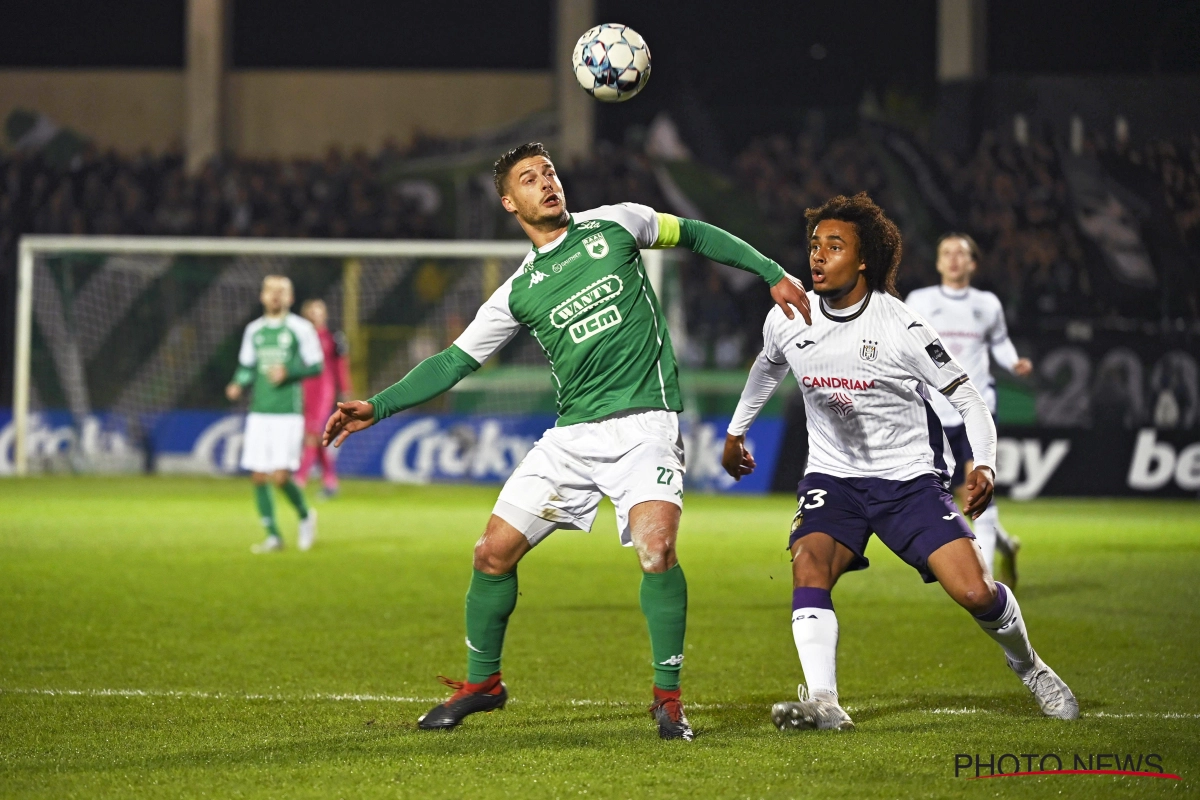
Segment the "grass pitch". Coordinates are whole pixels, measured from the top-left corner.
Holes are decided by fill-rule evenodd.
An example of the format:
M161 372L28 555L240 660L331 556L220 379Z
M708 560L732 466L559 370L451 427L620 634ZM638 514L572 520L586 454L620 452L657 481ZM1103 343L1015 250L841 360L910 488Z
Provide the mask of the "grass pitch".
M859 729L853 733L779 733L768 721L770 703L792 698L801 675L789 629L790 569L785 549L793 499L689 496L679 545L691 592L684 689L696 742L659 742L647 712L651 674L635 555L617 545L611 507L602 511L594 533L558 532L520 567L521 596L507 636L505 674L514 701L503 712L473 717L453 734L418 732L415 718L446 695L435 675L464 676L462 600L470 576L470 553L495 497L495 489L347 483L342 499L320 505L320 540L312 552L252 557L248 546L259 538L248 481L49 478L0 482L0 796L91 797L908 797L1194 797L1200 780L1200 534L1196 503L1085 501L1002 504L1002 519L1024 542L1019 596L1035 647L1077 692L1085 717L1074 724L1046 720L1003 662L1001 653L964 612L875 542L870 570L845 576L835 595L841 627L839 686ZM1004 753L1093 757L1159 754L1163 768L1184 780L1085 775L969 780L973 767L955 776L955 755ZM294 544L294 520L281 502L282 527Z

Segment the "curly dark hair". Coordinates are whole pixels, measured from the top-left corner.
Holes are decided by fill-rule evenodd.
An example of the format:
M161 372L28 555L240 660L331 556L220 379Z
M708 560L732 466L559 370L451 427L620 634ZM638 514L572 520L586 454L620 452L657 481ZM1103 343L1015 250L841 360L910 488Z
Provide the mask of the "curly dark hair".
M530 142L516 147L506 152L495 162L493 170L493 179L496 190L501 197L505 195L505 183L511 169L520 161L531 157L540 156L550 160L550 156L544 145L540 142Z
M834 196L819 207L806 209L807 237L810 241L817 224L824 220L837 220L853 224L859 239L859 252L863 262L866 266L864 272L868 288L873 291L881 291L899 297L895 282L902 254L902 236L896 224L888 218L882 209L863 191L849 198L843 195Z

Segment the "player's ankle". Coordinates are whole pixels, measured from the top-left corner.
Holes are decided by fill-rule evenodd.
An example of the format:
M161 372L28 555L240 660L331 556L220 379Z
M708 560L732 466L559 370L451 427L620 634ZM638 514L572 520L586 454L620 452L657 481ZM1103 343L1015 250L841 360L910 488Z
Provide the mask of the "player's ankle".
M464 682L463 689L470 693L498 694L501 690L501 672L497 671L480 682Z
M653 689L655 700L663 700L670 699L679 700L681 697L681 689L677 687L673 689L664 689L654 684Z

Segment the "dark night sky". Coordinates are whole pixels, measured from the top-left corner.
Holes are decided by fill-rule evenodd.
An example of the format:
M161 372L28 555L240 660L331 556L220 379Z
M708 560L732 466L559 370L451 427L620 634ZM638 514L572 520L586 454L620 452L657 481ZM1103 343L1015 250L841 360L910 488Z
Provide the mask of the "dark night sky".
M929 109L936 99L936 0L843 0L839 3L792 0L769 2L717 0L596 0L599 18L631 25L646 37L654 57L654 76L638 102L603 108L598 117L601 135L615 135L666 107L678 115L699 110L708 117L685 120L694 131L710 123L727 140L801 125L809 108L822 107L837 114L856 107L866 88L897 90ZM231 55L234 68L462 68L547 69L551 60L552 0L523 0L519 3L413 2L409 0L233 0ZM1105 73L1200 72L1200 0L993 0L989 5L988 69L992 73ZM41 0L9 4L0 31L0 66L180 67L184 59L184 0Z
M696 80L771 95L771 85L797 82L796 71L804 70L807 84L827 73L856 73L875 81L885 76L917 87L933 75L935 0L889 3L876 0L749 2L694 0L685 4L663 0L598 0L599 16L640 28L657 51L698 66ZM235 67L383 67L544 68L549 65L550 0L523 0L519 3L420 2L389 0L234 0L233 51ZM989 68L994 72L1104 72L1200 72L1200 0L992 0L989 9ZM183 60L184 0L42 0L7 4L0 30L0 66L179 67ZM824 64L814 65L807 50L818 41L829 50Z

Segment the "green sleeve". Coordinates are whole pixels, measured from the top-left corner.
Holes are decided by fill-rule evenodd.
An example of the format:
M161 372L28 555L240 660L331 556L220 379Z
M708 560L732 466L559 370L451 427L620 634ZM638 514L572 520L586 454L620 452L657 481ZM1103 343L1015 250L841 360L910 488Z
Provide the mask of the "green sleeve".
M237 384L243 387L248 386L253 383L255 375L255 368L239 365L233 378L233 383Z
M315 376L320 374L324 366L322 361L318 361L311 365L304 362L299 352L296 352L286 364L286 375L283 381L278 385L287 385L299 380Z
M480 364L455 344L445 350L424 360L415 367L401 380L368 400L374 410L376 420L383 419L401 411L423 403L447 391L465 377L479 368Z
M780 265L759 252L743 240L719 228L700 221L678 217L678 244L713 261L753 273L764 279L771 287L783 279L786 273Z

